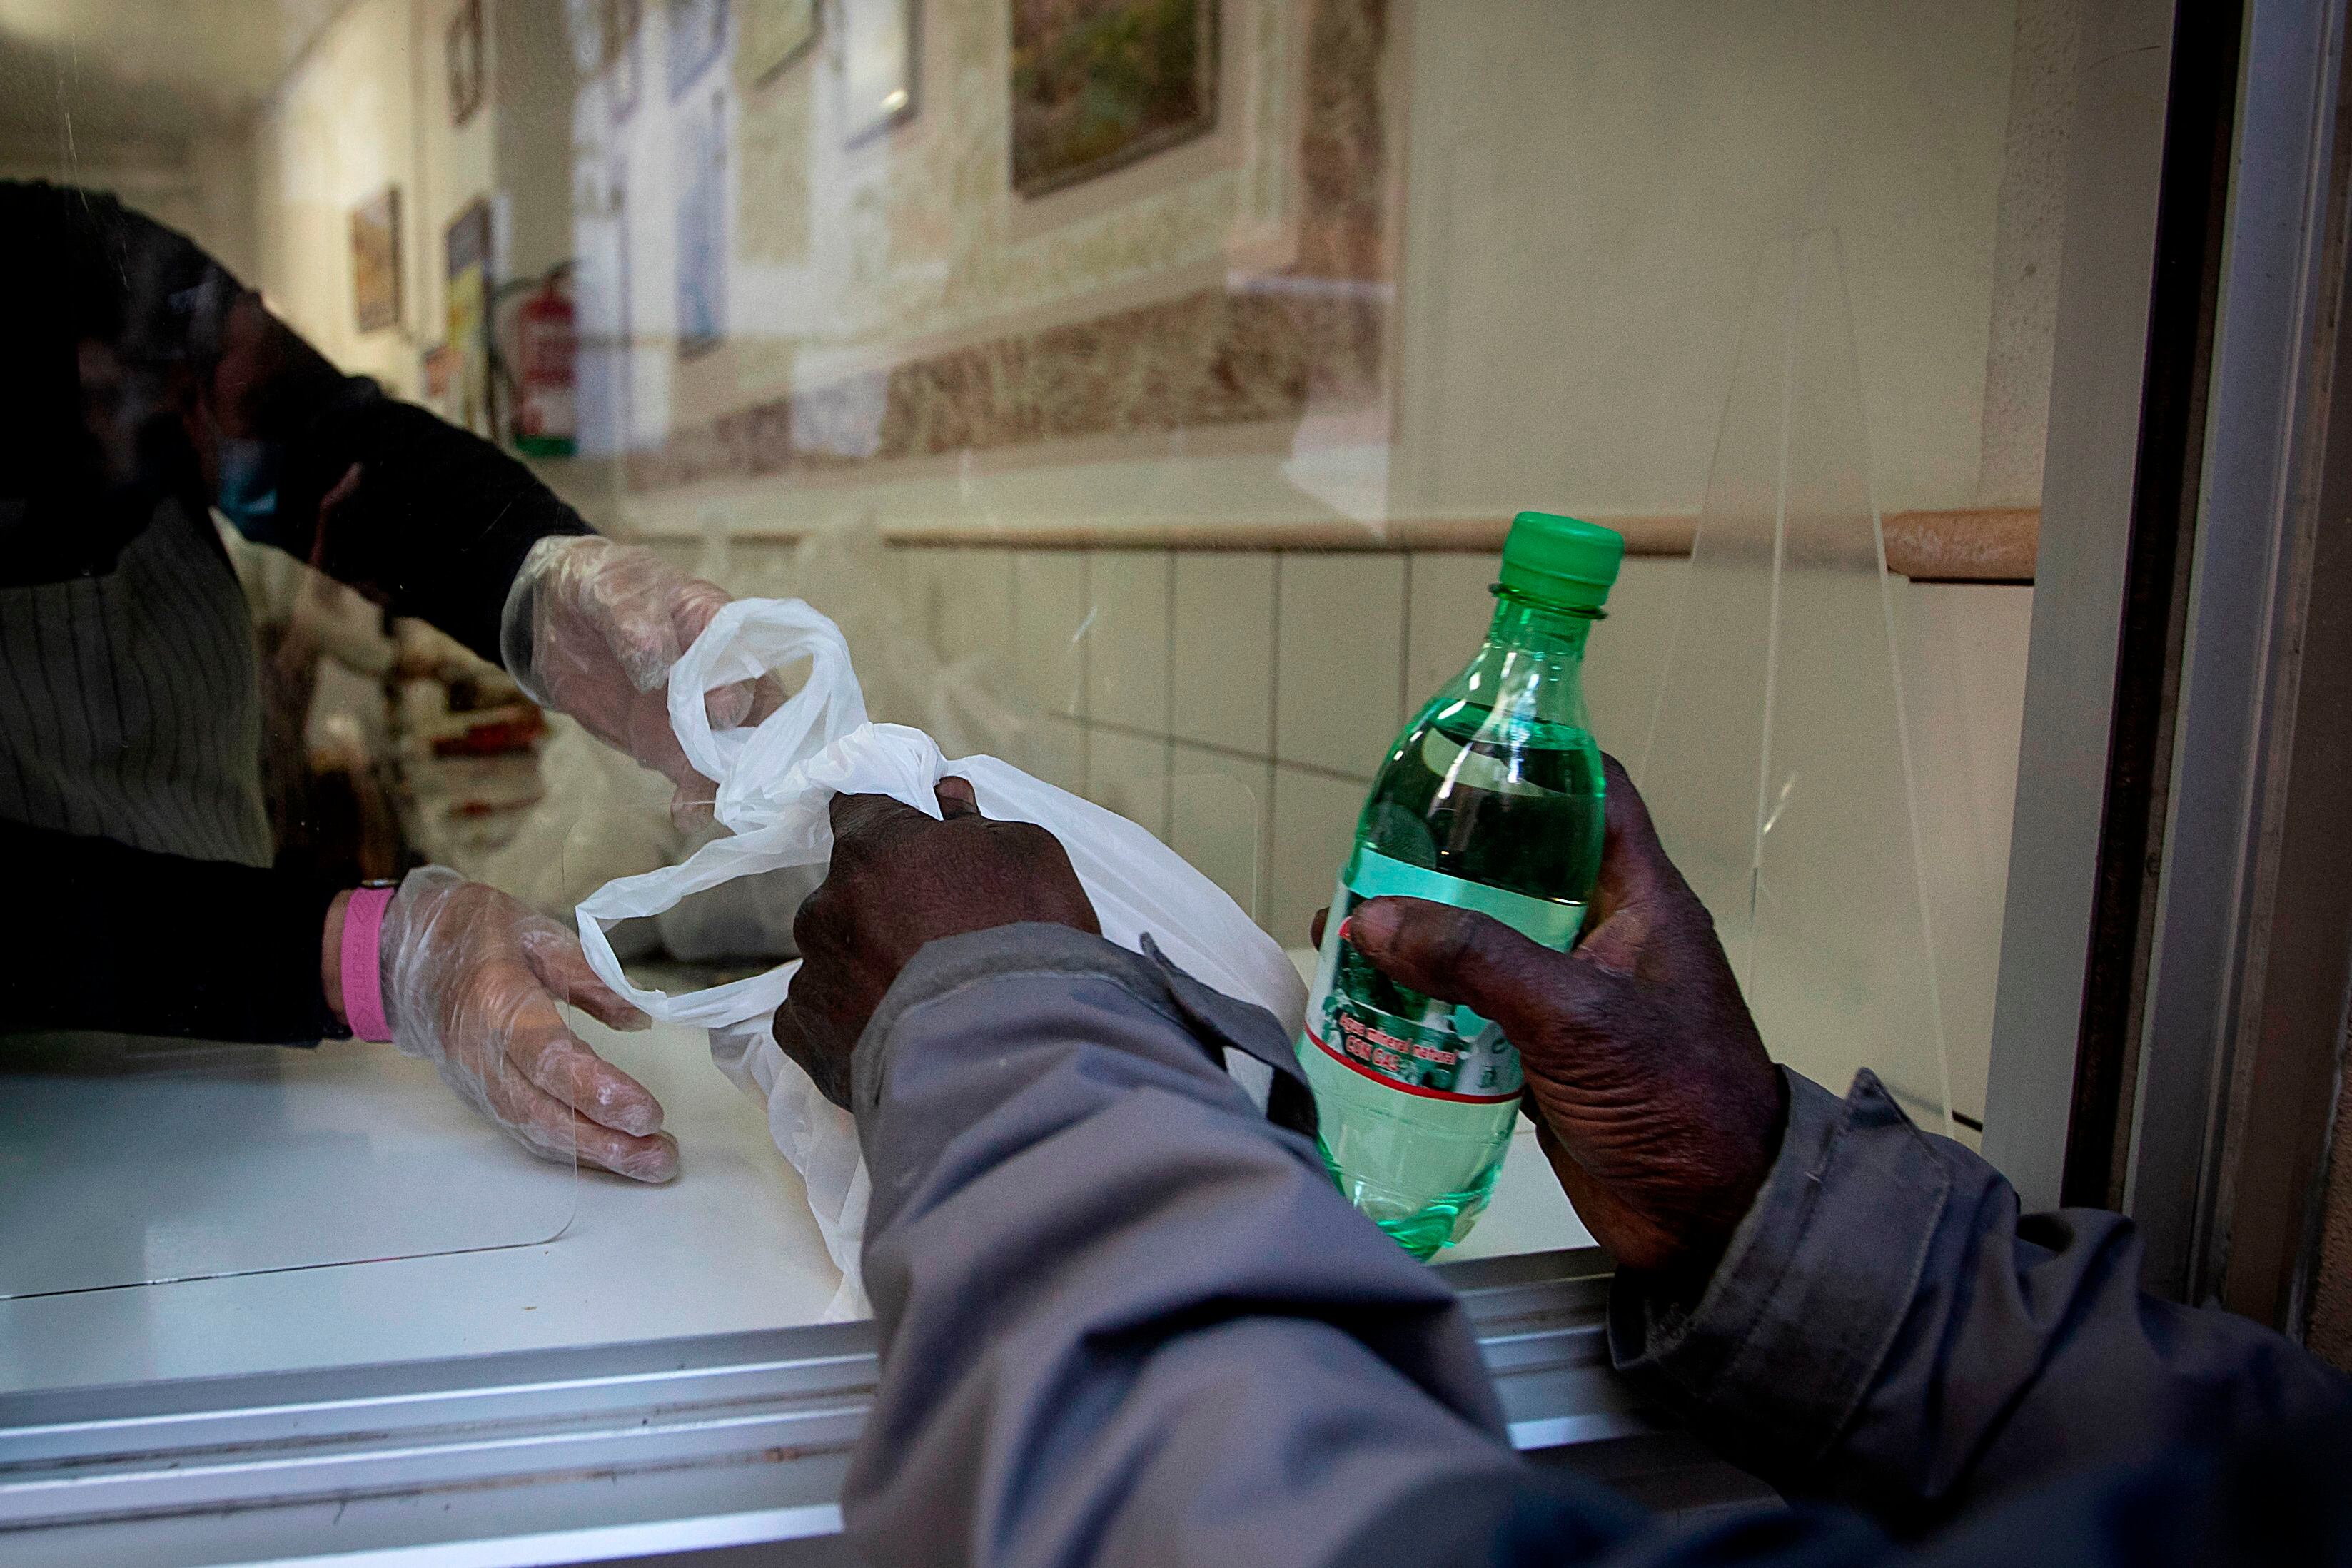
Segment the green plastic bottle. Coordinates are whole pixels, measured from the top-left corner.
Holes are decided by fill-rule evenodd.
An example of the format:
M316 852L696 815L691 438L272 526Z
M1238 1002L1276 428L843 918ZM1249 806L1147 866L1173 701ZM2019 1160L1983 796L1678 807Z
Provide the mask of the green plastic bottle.
M1515 518L1505 544L1491 629L1471 662L1407 726L1377 774L1334 896L1297 1051L1318 1103L1323 1159L1342 1193L1419 1259L1465 1237L1486 1205L1513 1134L1523 1076L1516 1050L1486 1019L1393 984L1339 935L1354 905L1382 894L1405 894L1478 910L1561 950L1576 940L1603 850L1604 781L1580 687L1581 657L1623 556L1620 534L1574 518L1525 511Z

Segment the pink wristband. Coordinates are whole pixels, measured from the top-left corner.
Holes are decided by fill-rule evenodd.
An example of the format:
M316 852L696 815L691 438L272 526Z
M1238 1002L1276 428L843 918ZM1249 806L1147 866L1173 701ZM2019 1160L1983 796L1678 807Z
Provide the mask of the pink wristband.
M394 1038L384 1010L381 975L380 939L383 916L395 894L395 889L364 887L353 890L348 898L341 944L341 973L345 1018L356 1039L386 1043Z

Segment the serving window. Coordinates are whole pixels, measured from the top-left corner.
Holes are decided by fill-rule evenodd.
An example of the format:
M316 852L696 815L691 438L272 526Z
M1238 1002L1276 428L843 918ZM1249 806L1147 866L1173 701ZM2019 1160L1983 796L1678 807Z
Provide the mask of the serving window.
M950 756L986 751L1139 823L1202 871L1302 965L1385 748L1480 642L1507 521L1522 508L1573 515L1620 531L1627 552L1585 670L1594 734L1629 767L1724 935L1777 1056L1833 1087L1872 1067L1924 1125L1975 1144L1982 1134L2042 509L2077 37L2074 5L1851 3L1807 11L1449 0L388 0L295 11L257 0L194 32L138 0L69 0L7 21L0 173L105 191L199 245L331 362L514 455L592 526L743 595L804 599L840 625L874 717L925 727ZM698 1029L624 1035L579 1019L581 1036L663 1100L682 1174L659 1188L529 1155L391 1049L28 1036L1 1045L0 1139L26 1175L0 1186L0 1379L14 1390L797 1327L824 1316L842 1279L763 1109L718 1072ZM673 821L667 789L442 630L385 611L220 514L209 522L247 622L269 862L357 882L440 862L560 920L608 881L681 862L715 831ZM777 875L614 928L630 976L677 994L785 963L803 879ZM1523 1128L1488 1217L1450 1259L1542 1252L1588 1241Z

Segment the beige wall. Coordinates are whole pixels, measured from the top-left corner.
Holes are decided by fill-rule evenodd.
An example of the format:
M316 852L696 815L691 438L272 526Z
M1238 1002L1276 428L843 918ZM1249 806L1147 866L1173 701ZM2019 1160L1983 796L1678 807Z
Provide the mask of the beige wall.
M2060 270L2063 264L2066 155L2074 111L2081 0L2020 0L1996 225L1982 440L1976 491L1977 504L1989 507L2039 506L2049 410L2051 362Z
M1976 501L1998 208L2011 92L2015 5L1913 0L1725 6L1713 0L1616 0L1564 6L1530 0L1448 0L1416 5L1397 504L1403 515L1506 514L1539 498L1606 515L1697 508L1759 255L1767 241L1802 228L1834 227L1843 235L1880 503L1889 510L1964 507Z
M353 0L318 37L264 106L253 127L250 162L257 188L260 285L273 306L341 366L379 378L404 395L419 395L421 353L445 337L444 237L448 225L477 198L493 201L500 276L541 270L572 253L569 114L574 79L562 0L489 0L484 34L488 100L462 128L451 124L445 59L447 29L459 0ZM400 186L404 233L403 320L398 327L361 333L353 321L348 230L350 213L391 183Z
M417 382L419 245L415 220L417 124L414 21L407 0L358 0L330 26L264 109L253 131L258 201L259 287L272 308L343 369L376 377L403 393L413 393ZM350 214L389 184L399 186L404 204L403 323L395 328L361 333L353 313Z

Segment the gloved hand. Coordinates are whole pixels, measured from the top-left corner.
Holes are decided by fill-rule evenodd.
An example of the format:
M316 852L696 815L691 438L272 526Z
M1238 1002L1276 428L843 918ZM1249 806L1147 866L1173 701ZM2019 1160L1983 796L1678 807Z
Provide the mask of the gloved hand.
M509 672L534 701L575 718L594 736L668 777L677 788L670 810L680 826L693 827L709 819L717 786L691 767L677 742L667 710L667 680L669 668L731 597L716 584L687 577L642 547L618 545L597 537L566 537L543 538L528 553L510 589L502 614L500 652ZM772 680L741 683L709 693L705 705L714 728L755 722L781 695Z
M1520 1053L1541 1144L1580 1218L1621 1263L1633 1268L1711 1270L1775 1161L1786 1113L1784 1082L1769 1060L1705 907L1664 853L1644 805L1620 764L1606 758L1607 823L1604 854L1584 940L1562 955L1481 914L1407 897L1370 899L1350 914L1346 938L1400 984L1473 1009L1501 1025Z
M968 780L950 777L935 786L943 820L933 819L887 795L835 796L830 807L835 846L824 882L803 902L793 928L803 963L772 1026L777 1043L835 1103L849 1106L852 1052L868 1020L905 965L930 940L1025 921L1061 924L1099 935L1099 921L1061 842L1040 825L984 819Z
M445 1082L541 1158L586 1163L643 1182L667 1182L677 1174L677 1142L660 1130L663 1108L641 1084L596 1055L566 1027L556 1002L569 1001L614 1029L643 1029L651 1021L595 977L572 935L491 886L467 881L446 867L426 866L409 873L385 913L380 946L385 1010L400 1051L433 1061Z

